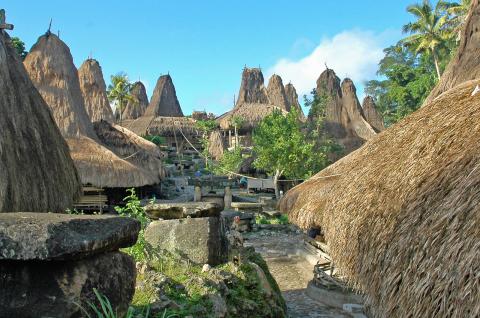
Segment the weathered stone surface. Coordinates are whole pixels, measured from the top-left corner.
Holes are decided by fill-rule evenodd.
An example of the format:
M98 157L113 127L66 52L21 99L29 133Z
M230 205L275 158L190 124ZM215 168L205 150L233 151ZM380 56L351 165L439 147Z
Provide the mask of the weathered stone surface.
M145 112L145 116L151 116L158 117L156 116L175 117L183 117L183 113L176 95L176 91L171 77L168 75L162 75L158 80L151 99L150 103Z
M131 246L136 242L140 226L139 222L133 219L124 217L57 214L47 213L34 213L20 212L18 213L6 213L0 214L0 260L42 260L82 258L90 255L108 251L115 251L119 248Z
M267 95L267 91L264 85L264 78L262 73L259 68L244 68L242 75L241 85L236 103L236 107L241 105L245 103L250 103L269 104L269 100Z
M237 211L242 211L261 212L263 207L261 203L247 202L232 202L231 204L231 208L235 209Z
M192 218L172 220L154 221L147 228L145 232L145 239L154 247L172 252L178 253L183 256L198 264L204 264L217 265L226 262L228 258L228 243L222 223L219 218L210 217L208 218Z
M222 210L220 206L214 203L206 202L183 202L181 203L170 203L150 204L145 207L145 210L148 216L152 219L162 219L167 220L174 219L178 219L190 217L192 218L213 217L219 217Z
M225 207L224 196L224 194L209 193L207 194L202 195L201 201L204 202L212 203L218 205L221 209L222 211Z
M285 110L286 111L290 111L290 106L287 99L282 79L279 75L273 74L270 79L267 87L267 91L269 103Z
M0 261L0 317L30 318L35 317L56 317L60 318L73 317L82 317L83 313L76 303L89 310L88 302L97 303L93 288L95 288L107 297L112 305L113 309L119 313L125 312L133 296L136 276L135 265L133 261L128 255L118 252L112 252L75 261Z
M382 115L377 111L376 105L374 99L370 96L366 96L363 101L362 106L363 111L366 121L371 125L373 129L377 132L383 131L385 128Z

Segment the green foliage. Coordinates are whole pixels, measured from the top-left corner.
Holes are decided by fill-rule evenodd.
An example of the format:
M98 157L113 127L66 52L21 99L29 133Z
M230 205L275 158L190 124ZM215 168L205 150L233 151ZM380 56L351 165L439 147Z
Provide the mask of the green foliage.
M278 224L285 225L289 224L288 215L284 214L281 215L277 217L267 217L263 215L257 215L255 219L257 225L258 224Z
M217 122L213 119L208 119L206 120L200 120L196 121L196 126L198 129L206 134L207 134L213 131L218 126Z
M253 136L254 145L253 150L257 157L254 162L255 167L263 170L270 174L274 173L284 175L288 178L307 178L325 167L329 164L328 153L316 150L316 141L307 139L301 128L301 124L298 119L298 115L297 111L293 110L286 115L283 114L279 111L275 111L270 115L264 118L255 130Z
M108 87L107 91L107 95L110 102L114 103L118 108L120 116L120 120L122 120L121 116L124 109L128 101L133 101L134 99L131 93L132 87L132 83L130 83L128 77L126 73L121 72L111 76L111 83Z
M237 147L232 150L228 150L224 152L223 156L213 168L213 173L220 175L229 175L231 172L238 173L241 167L243 160L242 151L241 153L241 148Z
M162 136L152 135L146 135L148 136L143 136L143 138L157 145L157 146L164 145L167 143L166 140L166 138Z
M16 50L23 61L25 59L28 53L25 48L25 44L20 38L16 37L12 37L11 40L13 46Z

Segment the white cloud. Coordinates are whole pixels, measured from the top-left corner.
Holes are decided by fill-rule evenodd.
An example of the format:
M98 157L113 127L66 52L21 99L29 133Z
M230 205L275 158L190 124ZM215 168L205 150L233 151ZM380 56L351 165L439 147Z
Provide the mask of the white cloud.
M325 63L341 78L350 77L358 87L366 80L374 79L378 64L383 56L383 48L386 47L386 42L392 33L391 31L387 31L381 34L377 34L368 31L354 30L349 30L340 33L331 38L324 38L308 55L296 60L284 58L280 59L277 63L266 72L267 80L274 73L280 75L285 83L291 82L296 88L298 95L302 96L309 93L316 85L316 81L321 73L325 70ZM360 95L364 92L359 91Z

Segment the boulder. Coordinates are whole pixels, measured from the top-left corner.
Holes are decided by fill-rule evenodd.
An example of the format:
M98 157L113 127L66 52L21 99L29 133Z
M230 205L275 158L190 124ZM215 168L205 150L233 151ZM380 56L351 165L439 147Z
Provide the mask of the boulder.
M139 222L133 219L124 217L58 214L20 212L18 213L6 213L0 214L0 260L42 260L77 259L108 251L113 251L133 245L136 241L140 228Z
M63 318L84 316L79 306L91 312L88 303L98 304L93 287L108 298L114 311L120 314L125 312L134 294L136 273L134 261L127 255L119 252L112 252L75 261L70 260L40 261L0 261L0 271L1 275L0 286L0 317L28 318L33 317L54 317Z
M177 253L195 263L200 264L218 265L227 261L228 257L228 243L223 225L219 218L215 217L207 217L203 218L192 218L156 221L150 223L145 232L145 238L153 247L172 252Z
M181 203L168 203L150 204L145 207L145 211L150 218L155 220L162 219L166 220L175 219L180 219L189 217L193 218L212 217L219 217L222 210L220 206L214 203L206 202L183 202Z

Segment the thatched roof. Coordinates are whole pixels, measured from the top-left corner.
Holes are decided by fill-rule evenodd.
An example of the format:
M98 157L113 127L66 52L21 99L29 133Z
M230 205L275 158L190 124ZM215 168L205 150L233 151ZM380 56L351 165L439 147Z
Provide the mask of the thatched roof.
M97 122L95 121L105 120L110 122L114 122L114 117L113 112L107 97L106 87L101 67L98 61L94 59L87 59L81 66L78 71L80 86L86 109L91 122Z
M83 184L91 184L98 187L118 188L138 187L160 183L160 176L149 172L127 161L120 158L111 151L89 138L85 137L77 138L66 138L76 167L79 173Z
M374 99L370 96L366 96L363 101L362 106L364 116L366 121L370 124L373 129L377 132L383 131L385 128L382 115L378 112Z
M194 119L185 117L155 117L150 123L147 130L147 135L172 136L174 136L174 131L178 135L180 130L187 135L195 135L199 133Z
M57 125L65 138L69 137L86 136L90 138L97 139L86 110L80 87L77 70L74 65L72 56L67 45L54 34L48 34L40 37L31 49L24 61L25 67L32 81L49 107L55 119Z
M472 0L470 12L466 20L465 25L461 33L461 41L455 56L450 62L444 72L439 82L430 94L424 103L425 105L444 92L457 85L468 80L472 80L480 78L480 63L478 63L478 58L480 55L480 6L478 0Z
M37 212L62 212L71 206L80 193L80 182L67 146L45 102L40 95L29 78L16 51L12 46L9 36L0 30L0 125L1 129L0 140L0 212L32 211Z
M281 210L289 213L289 219L303 228L321 226L336 265L350 282L366 294L368 302L372 307L373 317L474 317L480 315L479 251L480 247L480 162L478 147L480 128L476 114L480 114L480 95L470 96L478 80L465 83L450 90L408 117L383 132L356 151L345 157L287 193L280 203Z
M103 120L94 123L94 129L102 144L119 156L130 162L139 166L155 175L156 174L161 178L165 177L165 173L162 164L163 155L159 148L153 143L135 134L127 129L115 124L111 124Z
M138 81L133 84L131 93L133 100L129 100L122 114L122 120L129 120L136 119L143 115L149 103L145 87L142 82Z
M288 101L282 79L279 75L273 74L270 78L268 83L267 90L269 104L274 105L286 111L290 111L290 105Z
M28 72L38 90L47 102L58 126L67 140L75 165L79 173L82 183L90 183L95 186L102 187L133 187L154 184L159 182L158 174L149 172L130 163L120 158L101 144L96 134L85 109L83 97L80 91L80 86L78 78L78 73L73 63L73 59L67 46L56 36L52 34L41 36L24 61Z
M269 104L269 100L267 95L267 91L264 85L264 78L262 73L259 68L248 68L244 67L242 74L241 84L235 107L239 106L243 104L248 103Z
M176 95L176 91L171 77L168 75L162 75L158 80L151 99L150 103L145 112L145 116L151 116L156 117L160 116L165 117L183 117L183 113L182 111Z
M241 129L250 130L256 127L264 118L272 113L275 109L279 110L284 113L287 113L282 109L272 105L260 104L256 104L246 103L241 105L237 105L234 109L229 112L224 114L217 119L221 129L229 129L232 127L231 122L232 119L237 116L243 118L245 122Z
M295 109L299 112L301 120L305 120L305 116L298 100L298 95L294 86L290 83L286 85L285 86L285 93L290 110L291 109Z
M209 144L208 151L210 155L214 160L218 160L222 158L226 147L225 143L220 131L219 130L215 130L213 131L212 131L209 137Z

